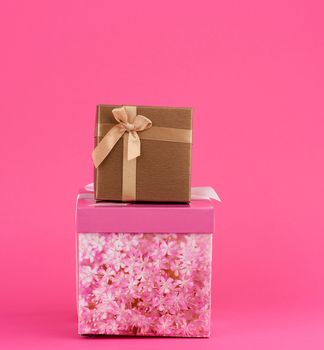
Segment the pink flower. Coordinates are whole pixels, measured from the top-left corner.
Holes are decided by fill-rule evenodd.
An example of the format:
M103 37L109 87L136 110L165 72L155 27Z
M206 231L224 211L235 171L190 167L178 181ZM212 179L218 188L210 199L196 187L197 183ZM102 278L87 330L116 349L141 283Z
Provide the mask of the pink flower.
M158 280L159 289L159 293L162 294L166 294L170 293L170 292L174 287L174 281L172 278L168 278L160 277L159 282Z
M137 279L133 279L129 280L127 287L128 291L128 293L134 297L138 296L137 289L138 289L138 285L139 283Z
M155 260L154 258L153 262L149 262L149 267L152 267L152 269L157 270L159 273L160 271L161 270L166 269L168 267L167 262L167 258L166 260L162 254L161 255L160 257L155 256Z
M192 320L194 321L188 321L184 319L183 319L181 323L178 327L177 330L177 334L183 336L195 337L200 336L204 336L204 334L202 334L202 325L200 321Z
M194 266L192 261L188 260L187 261L183 260L177 260L180 271L181 274L186 275L191 275L193 270L195 270L195 266Z
M131 316L131 320L130 324L132 329L136 328L137 329L136 334L144 334L150 329L151 325L151 319L145 315L142 314L135 311L134 311Z
M180 279L176 281L177 286L181 287L179 288L184 288L189 289L194 287L194 284L190 276L188 277L189 276L185 276Z
M167 241L163 240L160 245L160 250L162 255L166 255L171 256L173 254L175 245L175 242L171 241Z
M119 323L114 320L107 320L107 321L99 323L98 325L98 329L100 334L119 334Z
M126 254L124 253L118 252L117 251L111 260L110 263L114 268L116 272L117 271L120 270L120 269L125 267L125 260Z
M118 251L119 251L123 250L124 242L124 234L113 234L111 239L110 244L111 245L113 250Z
M115 233L85 234L79 233L79 332L83 334L159 335L166 336L205 336L209 335L210 311L211 235L201 234L165 234L147 233L143 234Z
M173 319L169 316L163 315L165 316L160 317L158 321L158 323L156 327L157 333L161 335L170 335L174 334L174 324Z
M179 311L187 308L187 296L182 294L183 293L173 292L175 293L170 293L168 296L168 298L165 303L168 307L168 311L172 314L176 314Z
M140 237L139 236L141 235L133 234L125 234L123 238L124 238L123 243L123 250L127 252L131 251L132 249L136 249L137 245L138 247Z
M166 308L166 306L164 298L160 296L154 296L152 299L150 304L148 304L149 308L151 311L156 309L156 310L160 312L164 312Z
M86 287L90 286L91 283L95 281L94 280L97 274L97 270L95 267L87 266L82 266L80 272L80 279L81 285L85 286Z

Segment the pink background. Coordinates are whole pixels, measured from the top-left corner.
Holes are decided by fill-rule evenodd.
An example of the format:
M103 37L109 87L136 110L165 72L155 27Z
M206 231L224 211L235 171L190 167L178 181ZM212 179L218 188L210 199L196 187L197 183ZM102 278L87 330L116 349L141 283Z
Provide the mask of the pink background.
M324 307L324 221L323 217L324 83L324 51L323 2L306 0L184 1L47 1L3 0L0 7L1 161L0 323L0 346L4 348L63 349L74 346L83 349L131 348L160 349L170 346L185 349L205 347L211 349L323 349ZM224 201L217 209L217 232L214 249L213 331L211 339L83 339L76 335L74 224L75 195L79 187L93 179L90 155L92 149L95 107L99 103L193 106L194 113L193 185L213 185Z

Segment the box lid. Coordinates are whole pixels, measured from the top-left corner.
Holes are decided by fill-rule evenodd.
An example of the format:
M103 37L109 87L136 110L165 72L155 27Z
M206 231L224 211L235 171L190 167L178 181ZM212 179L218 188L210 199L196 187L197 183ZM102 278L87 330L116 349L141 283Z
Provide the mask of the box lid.
M128 203L106 202L96 202L94 195L92 186L87 185L85 189L79 191L77 200L76 221L76 230L83 233L90 232L125 232L132 233L141 232L164 233L214 233L214 204L213 199L221 201L215 191L209 187L192 188L192 201L188 204L148 204Z

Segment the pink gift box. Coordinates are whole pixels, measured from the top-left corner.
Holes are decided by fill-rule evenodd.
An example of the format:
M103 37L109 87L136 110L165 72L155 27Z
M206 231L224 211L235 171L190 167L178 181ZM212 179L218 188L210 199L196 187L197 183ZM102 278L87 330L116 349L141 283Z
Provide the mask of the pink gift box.
M214 230L214 204L210 199L194 200L189 204L176 205L115 203L107 202L96 202L92 193L83 192L78 195L76 215L78 270L78 333L84 335L174 336L179 337L208 337L210 333L212 237Z

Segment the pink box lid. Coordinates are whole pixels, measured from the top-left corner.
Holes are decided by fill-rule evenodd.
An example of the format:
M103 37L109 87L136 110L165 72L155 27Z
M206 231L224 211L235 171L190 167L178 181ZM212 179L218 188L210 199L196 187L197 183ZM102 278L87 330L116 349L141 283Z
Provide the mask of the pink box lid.
M200 196L198 191L193 188L193 192L197 193L192 196L192 200L190 204L148 204L105 202L96 202L92 191L80 190L77 200L76 221L76 230L80 233L93 232L117 232L134 233L138 232L167 233L214 233L214 202L209 198L220 200L215 192L210 196L206 195ZM213 191L210 187L208 191Z

